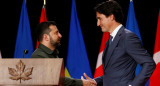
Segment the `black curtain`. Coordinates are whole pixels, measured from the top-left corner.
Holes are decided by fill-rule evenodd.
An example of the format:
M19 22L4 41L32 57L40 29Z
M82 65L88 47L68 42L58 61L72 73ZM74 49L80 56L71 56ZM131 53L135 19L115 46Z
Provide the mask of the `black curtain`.
M106 0L76 0L77 13L78 15L81 27L88 56L90 63L91 68L93 75L95 69L98 55L100 47L102 35L101 29L100 28L96 26L96 17L95 13L93 9L95 5ZM21 10L22 2L24 0L5 0L1 1L1 36L0 50L3 58L13 58L16 39ZM139 27L141 36L142 38L144 48L152 55L153 55L154 45L156 32L158 16L159 9L158 0L133 0L134 4L135 13ZM72 0L46 0L46 9L47 17L48 21L56 21L59 30L63 37L62 36L61 44L62 44L59 48L60 53L59 57L66 59L68 43L69 27L70 23L71 1ZM41 12L43 3L43 0L25 0L28 2L26 3L27 7L28 13L32 35L34 47L36 47L36 43L35 30L36 27L39 22ZM123 25L125 26L128 10L130 0L116 0L121 6L124 14L124 18Z

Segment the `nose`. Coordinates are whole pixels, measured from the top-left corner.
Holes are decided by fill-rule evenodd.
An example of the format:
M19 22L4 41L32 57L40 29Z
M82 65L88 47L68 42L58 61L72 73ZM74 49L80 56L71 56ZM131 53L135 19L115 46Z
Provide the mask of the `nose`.
M100 22L101 21L97 20L97 26L100 26Z
M59 32L59 37L62 38L62 36Z

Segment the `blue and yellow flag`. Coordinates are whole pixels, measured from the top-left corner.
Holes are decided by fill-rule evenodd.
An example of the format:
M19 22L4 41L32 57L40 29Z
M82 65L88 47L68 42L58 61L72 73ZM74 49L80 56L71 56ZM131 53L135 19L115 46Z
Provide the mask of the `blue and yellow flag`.
M15 45L14 58L21 58L25 57L26 58L30 58L30 57L33 52L33 45L31 33L30 29L30 25L28 17L27 9L26 7L25 0L23 0L21 11L20 19L19 24L17 35L16 43ZM28 52L24 57L24 50L28 50Z
M85 73L90 77L92 78L93 77L91 71L89 62L85 46L80 25L77 14L76 9L75 1L73 0L72 1L71 17L70 24L69 39L68 48L68 52L66 64L65 75L69 77L80 79L83 74L84 73Z

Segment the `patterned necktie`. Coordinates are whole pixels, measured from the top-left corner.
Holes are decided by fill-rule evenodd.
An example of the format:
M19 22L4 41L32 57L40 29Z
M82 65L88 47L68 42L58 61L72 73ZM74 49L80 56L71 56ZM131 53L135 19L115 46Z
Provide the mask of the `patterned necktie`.
M110 34L109 41L109 46L112 42L112 38L113 38Z

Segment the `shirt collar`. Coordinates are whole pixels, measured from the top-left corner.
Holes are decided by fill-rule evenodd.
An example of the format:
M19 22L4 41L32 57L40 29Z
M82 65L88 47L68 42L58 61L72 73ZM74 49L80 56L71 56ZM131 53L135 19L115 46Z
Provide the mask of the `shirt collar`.
M113 37L112 40L113 41L117 33L122 26L122 25L121 23L118 27L117 26L115 30L114 28L114 30L110 35Z

